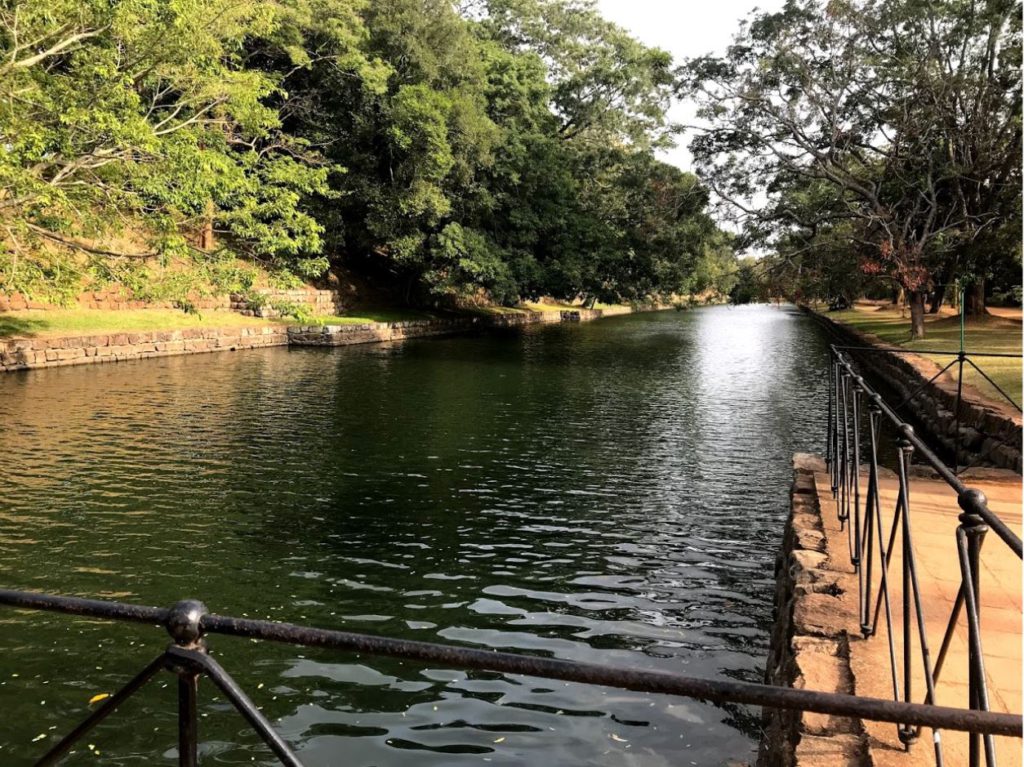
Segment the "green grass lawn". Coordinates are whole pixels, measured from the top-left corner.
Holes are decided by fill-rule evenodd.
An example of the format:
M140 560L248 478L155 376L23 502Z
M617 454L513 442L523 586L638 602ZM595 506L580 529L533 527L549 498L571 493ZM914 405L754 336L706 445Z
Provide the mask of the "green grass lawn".
M424 312L414 310L374 309L361 309L350 315L315 316L299 322L294 319L288 319L286 324L295 325L335 325L364 324L374 322L400 322L433 318L441 315L434 315Z
M204 327L208 328L298 324L341 325L407 321L454 315L448 314L434 314L422 311L386 308L360 308L347 315L311 317L300 322L290 317L271 319L245 316L230 310L210 310L192 314L173 309L148 309L111 311L70 308L41 311L17 311L0 313L0 337L56 335L88 335L109 333L172 330ZM580 309L579 305L534 303L515 307L482 307L466 312L486 315L569 309ZM597 308L606 308L599 303Z
M0 337L56 335L86 335L127 332L178 330L188 328L221 328L274 325L296 325L298 321L290 317L269 319L245 316L230 310L213 310L192 314L172 309L151 309L112 311L81 309L58 309L43 311L20 311L0 313ZM355 314L337 317L317 317L310 321L316 324L360 324L372 322L389 322L425 318L426 314L409 311L382 310L361 310Z
M227 327L258 326L270 324L285 324L286 320L271 320L244 316L236 312L225 310L214 310L193 314L173 309L151 309L112 311L81 309L57 309L42 311L21 311L0 313L0 337L20 335L82 335L139 331L156 331L203 327Z
M897 309L859 304L855 309L828 313L819 308L828 317L876 336L890 344L921 351L922 355L944 367L951 359L946 356L926 353L930 351L958 351L960 339L959 317L948 313L926 316L925 338L911 343L909 312L904 315ZM990 352L1020 354L1022 350L1022 325L1019 313L1000 311L998 315L992 315L980 321L968 321L965 334L965 347L968 352ZM973 361L1019 404L1022 400L1022 361L1018 358L998 358L974 357ZM995 399L1001 399L997 391L978 373L967 365L965 369L965 381Z

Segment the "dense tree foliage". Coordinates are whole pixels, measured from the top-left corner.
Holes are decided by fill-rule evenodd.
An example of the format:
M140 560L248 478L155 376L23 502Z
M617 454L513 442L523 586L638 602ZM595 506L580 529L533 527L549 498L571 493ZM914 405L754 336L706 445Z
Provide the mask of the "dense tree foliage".
M860 288L855 272L889 279L910 296L914 336L922 335L926 297L957 278L979 284L1019 257L1021 226L1021 5L1014 0L791 0L781 12L754 14L724 56L692 60L684 72L687 88L700 100L708 128L692 142L700 175L740 212L748 240L778 252L779 268L788 268L792 290L839 300Z
M4 3L0 10L0 202L6 283L16 288L35 275L59 281L60 266L73 273L76 261L34 261L30 256L42 240L89 255L89 267L116 275L129 261L191 252L187 231L213 225L230 236L236 248L309 275L324 268L320 252L323 227L300 207L301 198L328 191L326 164L311 159L303 142L282 132L279 113L271 103L280 86L271 75L243 65L247 38L271 34L279 21L267 6L218 0L172 2L51 0ZM122 230L144 235L141 251L95 244Z
M695 177L655 160L654 151L672 139L665 112L676 82L669 55L639 44L582 0L480 0L457 6L440 0L0 0L0 289L76 286L84 279L128 279L154 260L185 262L201 270L241 255L279 272L313 280L337 263L385 281L408 301L451 302L478 296L505 303L546 294L600 300L639 300L719 285L732 251L705 211L709 195Z

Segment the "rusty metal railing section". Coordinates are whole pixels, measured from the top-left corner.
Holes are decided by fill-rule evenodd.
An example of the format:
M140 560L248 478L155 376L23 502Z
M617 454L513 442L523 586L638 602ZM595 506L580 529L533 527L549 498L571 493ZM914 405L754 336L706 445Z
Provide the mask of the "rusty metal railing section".
M846 354L851 347L831 346L831 356L826 460L840 523L847 531L850 559L858 575L860 628L865 639L876 635L880 620L885 620L893 699L909 702L914 698L912 679L915 662L920 664L925 684L924 703L937 702L936 690L961 613L967 613L969 708L989 712L989 692L986 679L981 620L979 568L983 542L990 531L1020 559L1022 539L989 509L984 493L966 486L959 478L957 460L951 469L916 434L911 426L867 384ZM933 469L954 493L960 510L954 544L960 575L960 585L938 653L933 659L927 636L912 530L910 463L913 456ZM887 419L896 432L896 479L898 487L891 524L887 532L883 528L878 458L882 419ZM995 767L996 757L992 734L972 732L969 739L969 767L981 765L982 752L987 766ZM890 581L894 577L901 579L902 623L901 651L897 649ZM907 721L897 725L899 739L907 749L920 737L921 725ZM937 729L933 740L936 765L944 765L941 737ZM889 565L898 546L902 572L891 574ZM878 571L878 592L873 592L875 567ZM960 353L954 361L964 362Z
M39 766L58 764L83 737L162 670L178 677L178 758L180 767L195 767L198 763L197 695L199 678L208 677L284 765L301 766L300 760L229 674L206 650L206 636L217 634L441 664L449 668L472 669L599 685L649 693L683 696L711 703L731 703L845 716L891 723L1022 738L1021 716L917 703L796 689L722 679L704 679L676 673L633 669L324 629L282 623L209 614L201 602L186 600L168 609L12 590L0 590L0 605L161 626L171 635L172 644L34 763Z

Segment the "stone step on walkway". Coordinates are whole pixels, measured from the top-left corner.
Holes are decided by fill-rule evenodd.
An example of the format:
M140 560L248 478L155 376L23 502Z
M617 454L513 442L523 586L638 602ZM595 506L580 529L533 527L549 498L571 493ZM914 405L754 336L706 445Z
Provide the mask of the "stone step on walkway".
M994 533L989 532L983 545L981 561L981 607L982 637L991 707L995 711L1020 713L1022 709L1022 563ZM910 483L911 524L914 556L917 561L927 638L934 664L960 584L955 534L959 512L954 492L941 480L912 475ZM850 662L856 694L884 698L893 698L891 668L883 607L877 636L863 639L855 617L848 612L841 616L849 639ZM876 767L934 765L933 732L927 728L908 753L898 739L895 724L864 722L871 762ZM830 569L854 573L849 554L848 531L841 529L826 467L820 461L814 476ZM962 613L936 689L938 704L967 708L968 674L966 615ZM965 482L987 494L990 509L1019 533L1021 529L1021 475L988 470L975 479L967 475ZM897 537L888 577L897 659L901 662L903 647L901 538ZM889 471L879 478L884 537L887 542L899 489L896 477ZM968 765L968 735L944 731L940 735L946 765ZM996 737L997 763L1003 767L1021 767L1021 740ZM916 624L912 636L913 699L923 703L926 689ZM876 542L872 593L877 595L880 579ZM867 472L862 475L862 493L867 489ZM898 666L901 692L903 683L902 666ZM857 594L846 595L856 604Z

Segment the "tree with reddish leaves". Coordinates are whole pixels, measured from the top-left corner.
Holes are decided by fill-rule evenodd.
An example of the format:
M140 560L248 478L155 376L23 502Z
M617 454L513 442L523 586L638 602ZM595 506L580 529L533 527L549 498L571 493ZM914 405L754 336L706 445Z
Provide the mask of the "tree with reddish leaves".
M979 284L998 260L1014 257L1005 244L1020 241L1021 129L1021 7L1015 0L944 2L931 0L790 0L781 12L754 14L724 56L691 60L681 73L684 90L698 100L703 123L691 145L701 177L739 216L751 241L790 257L794 246L807 256L823 238L832 244L838 231L849 243L849 257L861 263L866 273L890 279L905 291L911 306L911 337L923 337L926 300L931 292L957 278Z

